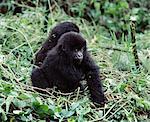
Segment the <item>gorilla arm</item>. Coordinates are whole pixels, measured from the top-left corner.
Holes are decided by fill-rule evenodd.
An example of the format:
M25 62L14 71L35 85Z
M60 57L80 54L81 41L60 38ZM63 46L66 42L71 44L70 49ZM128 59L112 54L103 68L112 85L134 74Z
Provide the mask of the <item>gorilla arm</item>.
M105 100L104 93L102 87L102 86L99 75L99 69L97 65L96 67L96 65L88 53L87 53L85 58L84 59L82 63L83 63L83 67L85 74L85 79L87 80L88 88L90 91L91 97L93 102L103 105L101 104L104 104Z

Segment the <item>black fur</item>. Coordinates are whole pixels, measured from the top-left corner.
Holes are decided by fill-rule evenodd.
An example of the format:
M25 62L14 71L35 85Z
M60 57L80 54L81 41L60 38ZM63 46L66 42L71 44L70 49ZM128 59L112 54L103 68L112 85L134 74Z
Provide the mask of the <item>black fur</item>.
M79 33L79 29L77 25L71 22L64 22L62 23L61 23L54 27L51 32L49 36L42 46L40 50L39 50L35 56L35 63L33 63L37 66L41 66L41 64L42 64L44 60L47 55L47 52L53 48L55 45L56 47L57 42L61 35L67 32L68 32L72 31L77 32Z
M33 86L43 88L51 88L55 85L60 91L65 92L69 92L73 91L78 87L80 86L79 80L80 81L84 79L87 80L87 84L90 91L91 97L93 102L99 103L104 103L104 94L102 89L102 85L100 81L99 74L99 69L93 61L86 49L86 41L82 38L80 34L73 32L70 32L63 34L58 41L57 45L48 52L47 56L44 61L40 68L35 68L32 73L31 78L33 85ZM72 51L71 53L70 48L74 48L75 47L82 47L83 49L83 59L81 63L77 64L73 62Z

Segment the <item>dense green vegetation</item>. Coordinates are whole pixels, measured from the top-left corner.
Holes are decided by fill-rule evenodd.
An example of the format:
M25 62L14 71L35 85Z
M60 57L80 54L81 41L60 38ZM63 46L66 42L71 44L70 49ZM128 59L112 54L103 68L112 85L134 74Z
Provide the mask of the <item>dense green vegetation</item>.
M100 76L104 85L105 94L108 100L105 107L96 108L90 100L87 88L84 93L77 89L74 93L66 94L61 93L52 89L45 94L41 94L34 91L31 85L30 74L31 74L32 66L31 62L36 52L47 37L48 33L43 33L43 23L45 19L45 6L30 7L25 5L22 13L13 14L13 9L4 14L0 14L0 121L20 122L23 121L40 122L54 120L73 122L87 122L85 121L96 122L102 121L111 122L115 122L119 121L124 122L150 122L150 32L148 24L150 21L148 2L142 2L145 0L139 0L137 3L136 0L130 0L134 3L131 9L129 7L129 2L125 0L121 1L111 2L107 0L104 2L97 2L96 0L92 0L90 4L95 4L94 8L89 6L91 20L84 17L84 10L89 4L86 0L73 4L69 7L72 11L76 11L72 18L62 10L59 6L61 4L55 3L55 7L48 16L48 31L58 23L64 21L72 21L78 25L83 35L87 39L88 45L88 49L99 66L101 72ZM132 49L130 30L130 17L136 15L137 19L136 25L137 29L136 37L136 41L140 64L140 70L136 69ZM116 32L120 32L122 36L117 37ZM101 17L104 18L104 23L100 23ZM37 5L38 0L32 0ZM13 5L8 2L7 5ZM125 35L121 32L125 32L127 32ZM104 10L102 14L100 10ZM146 26L142 27L146 22Z

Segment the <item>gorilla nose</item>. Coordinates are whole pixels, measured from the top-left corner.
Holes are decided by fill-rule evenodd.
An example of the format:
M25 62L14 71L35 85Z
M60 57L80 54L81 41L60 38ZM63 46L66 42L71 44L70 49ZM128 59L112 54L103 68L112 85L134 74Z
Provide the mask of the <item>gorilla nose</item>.
M83 56L82 52L78 52L77 57L78 59L82 59L83 57Z

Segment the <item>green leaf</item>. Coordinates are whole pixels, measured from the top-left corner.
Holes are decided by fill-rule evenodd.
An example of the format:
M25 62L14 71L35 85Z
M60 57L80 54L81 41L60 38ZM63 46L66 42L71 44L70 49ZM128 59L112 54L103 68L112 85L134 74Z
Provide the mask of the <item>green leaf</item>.
M4 102L4 98L0 98L0 107Z
M22 110L13 110L13 113L19 115L21 112L22 114Z
M31 98L29 97L34 97L32 95L25 93L21 93L18 97L19 99L24 100Z
M61 112L63 117L67 118L71 116L76 112L74 111L68 111L64 109L63 108L62 112Z
M4 121L8 120L7 119L7 117L5 112L0 106L0 112L1 118L0 119Z
M33 106L34 111L42 117L49 115L52 116L54 115L54 112L50 109L49 109L48 105L43 105L42 103L42 106L39 102L35 102L34 101Z
M85 107L79 106L76 110L77 114L81 115L85 115L90 112L90 107Z
M71 110L74 110L79 106L79 102L73 102L71 105Z
M13 100L13 104L17 107L19 108L23 108L29 105L28 104L28 103L24 101L20 100L16 98L16 99Z
M69 118L68 117L67 122L76 122L76 118L73 116Z
M6 102L6 113L8 113L11 102L15 99L14 98L13 96L8 96L5 102Z

